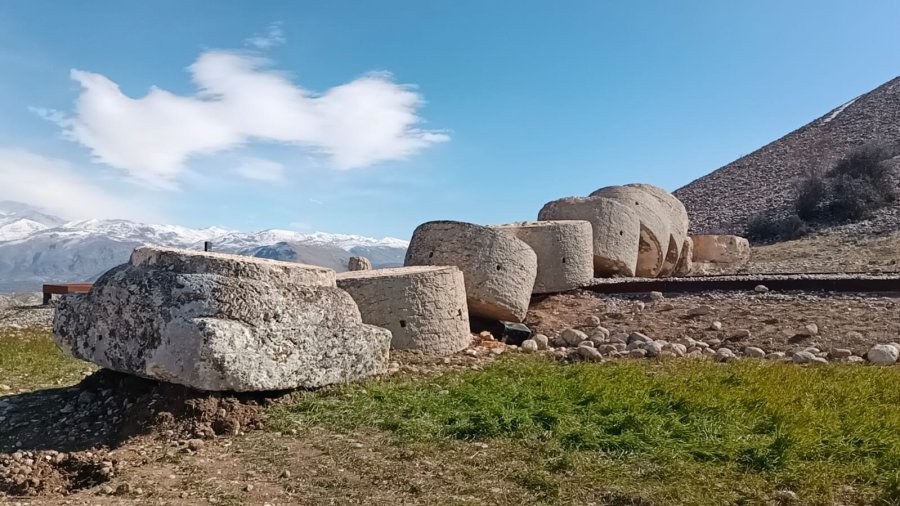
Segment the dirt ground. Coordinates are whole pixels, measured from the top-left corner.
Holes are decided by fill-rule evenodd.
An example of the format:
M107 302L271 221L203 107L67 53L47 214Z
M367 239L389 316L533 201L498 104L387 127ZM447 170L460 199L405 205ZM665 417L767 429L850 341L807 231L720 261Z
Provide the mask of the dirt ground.
M483 504L484 497L471 494L473 489L496 491L496 503L516 502L495 471L498 452L483 453L477 443L448 443L439 459L425 451L412 453L386 440L384 434L342 434L313 426L293 435L263 430L265 407L278 402L282 394L233 396L201 394L180 388L102 371L92 373L77 385L0 395L0 504L446 504ZM569 327L589 328L588 317L595 316L614 335L639 331L657 340L677 341L686 338L728 345L738 351L754 345L768 352L817 348L825 352L845 347L862 357L872 344L900 341L900 294L838 294L726 292L674 295L651 301L647 294L620 296L577 292L534 299L526 324L552 338ZM884 272L890 271L900 238L873 239L869 253L846 256L838 263L823 261L836 258L840 250L829 250L827 240L781 244L755 249L752 272L769 272L841 270L872 270L874 258ZM394 354L393 374L431 375L453 370L484 367L502 353L512 352L497 342L475 340L475 351L438 359L413 353ZM16 327L49 324L50 310L32 304L13 311L8 303L2 319ZM801 335L800 328L813 322L818 328L817 335ZM689 317L690 310L709 305L709 314ZM721 322L721 329L712 329L713 322Z
M586 292L550 296L534 302L526 322L534 329L552 337L569 327L589 327L586 322L592 314L614 335L641 332L656 340L676 341L686 338L707 341L717 339L739 350L747 346L756 346L768 352L793 350L816 347L823 351L846 347L862 357L873 344L900 341L900 294L838 294L726 292L670 295L659 301L651 301L647 295L600 295ZM811 323L818 327L818 336L801 336L801 327ZM700 306L709 306L711 310L707 315L689 317L689 311ZM749 337L732 337L740 330L750 330ZM710 328L715 321L721 322L721 331Z
M793 273L818 272L900 272L900 231L868 236L851 235L838 230L811 235L798 240L781 242L775 244L751 247L751 262L743 271L750 273Z

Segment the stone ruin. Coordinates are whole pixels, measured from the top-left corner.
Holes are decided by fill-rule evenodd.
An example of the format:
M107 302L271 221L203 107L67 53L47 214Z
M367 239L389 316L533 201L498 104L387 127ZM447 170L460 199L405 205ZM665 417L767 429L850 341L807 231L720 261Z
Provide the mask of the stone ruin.
M455 221L433 221L421 225L414 231L405 259L405 266L438 265L452 265L458 267L464 275L468 309L470 314L500 320L516 322L523 321L528 309L537 272L537 255L529 245L513 236L493 228Z
M523 222L490 226L526 243L537 254L537 270L536 277L531 293L536 294L556 293L571 290L585 286L593 280L593 256L592 252L593 236L592 228L590 222L573 220L567 221L553 221Z
M693 244L693 271L698 274L730 274L736 272L749 263L751 253L748 239L732 235L695 235L691 237Z
M463 273L454 266L419 266L349 272L337 274L337 286L348 292L357 304L365 323L388 329L392 334L391 349L412 349L441 354L454 353L466 348L470 342L469 319Z
M594 274L599 277L621 276L626 277L663 277L689 274L692 262L688 242L688 216L685 208L674 196L660 188L645 183L600 188L587 197L568 197L550 202L543 207L538 215L538 220L585 220L591 223L593 230Z
M403 268L374 269L366 257L350 257L349 272L338 274L327 268L249 257L155 247L138 247L129 262L104 273L87 294L64 296L54 318L54 335L60 347L73 355L113 370L205 390L258 391L316 387L355 380L387 371L390 348L417 350L434 354L452 354L469 346L473 322L497 322L504 328L531 333L522 326L533 295L568 291L592 284L595 277L630 276L654 277L681 276L747 263L750 247L745 239L732 236L688 236L688 217L683 205L669 193L649 184L604 187L585 197L567 197L547 203L538 214L538 220L488 226L452 221L435 221L420 225L412 236Z
M54 335L59 346L74 356L113 370L210 391L260 391L315 387L354 380L387 371L391 331L364 323L351 296L337 287L332 269L248 257L152 247L138 247L129 262L104 273L87 294L62 297L54 318Z

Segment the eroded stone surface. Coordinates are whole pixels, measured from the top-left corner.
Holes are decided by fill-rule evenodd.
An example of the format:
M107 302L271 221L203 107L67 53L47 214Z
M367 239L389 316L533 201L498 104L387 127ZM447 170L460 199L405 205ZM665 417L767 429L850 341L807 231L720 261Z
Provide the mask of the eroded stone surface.
M508 321L521 322L526 315L537 272L537 255L525 242L491 228L467 223L451 221L435 221L422 224L415 230L408 249L405 261L405 266L428 265L450 265L458 267L464 276L469 314Z
M595 190L590 197L603 197L611 199L633 210L637 215L640 221L640 246L635 275L643 277L656 277L660 275L667 257L669 247L672 224L663 206L658 199L643 189L635 187L621 186L612 186Z
M388 329L392 334L391 346L395 349L415 349L441 354L454 353L467 347L471 339L463 273L455 266L418 266L342 273L337 275L337 286L348 292L356 302L365 323Z
M670 221L670 233L668 246L663 265L658 276L668 276L673 274L683 256L683 246L688 236L689 218L685 206L673 195L660 187L643 183L625 184L626 187L637 188L648 193L658 200L666 212L665 217Z
M537 274L533 290L535 294L552 293L571 290L587 285L593 278L593 239L592 224L586 221L561 220L553 221L521 222L491 226L526 242L537 254Z
M637 265L641 228L640 221L636 213L629 208L613 200L601 197L568 197L550 202L543 206L538 215L538 219L543 221L554 220L584 220L591 223L593 234L594 275L601 277L614 276L634 276Z
M258 391L321 386L365 377L386 371L391 337L389 331L363 323L351 296L334 285L334 272L329 269L254 258L163 248L137 247L129 263L117 267L102 275L88 294L62 297L54 319L54 335L60 347L77 357L114 370L206 390Z
M693 244L693 251L692 258L694 271L698 273L725 273L734 272L748 264L751 254L749 242L746 238L732 235L695 235L691 237Z
M362 256L350 256L348 263L348 271L355 271L370 270L372 269L372 265L371 261L367 258Z
M672 275L682 277L690 274L693 269L693 240L688 235L684 241L679 259L675 269Z

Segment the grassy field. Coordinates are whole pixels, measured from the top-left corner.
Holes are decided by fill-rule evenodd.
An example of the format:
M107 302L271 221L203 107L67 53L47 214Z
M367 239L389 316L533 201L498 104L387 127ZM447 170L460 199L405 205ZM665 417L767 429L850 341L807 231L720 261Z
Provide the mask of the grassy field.
M689 361L564 365L521 355L481 371L449 375L430 380L400 378L297 394L290 404L278 408L272 418L278 428L323 426L348 432L374 430L396 434L395 443L439 455L441 445L456 441L477 441L497 454L497 467L515 484L529 488L537 502L619 504L754 504L795 501L804 504L900 504L900 368L836 366L811 368L746 361L728 365ZM510 471L507 458L518 460Z
M0 382L3 386L0 395L19 390L29 390L44 387L71 384L81 379L86 371L95 369L91 364L71 358L63 354L52 341L47 330L39 329L0 330Z
M650 505L861 504L900 505L900 367L842 366L806 367L746 360L725 365L698 361L624 361L599 364L563 365L538 356L508 355L480 371L455 372L431 379L401 375L310 392L297 392L269 407L270 431L258 431L234 440L215 440L206 450L215 462L245 470L260 469L256 476L280 476L282 468L295 470L277 486L309 499L309 504L340 502L442 504L573 504ZM89 368L86 363L65 357L55 348L46 331L17 331L0 335L0 383L15 391L77 382ZM219 469L206 463L195 470L205 480L215 480Z

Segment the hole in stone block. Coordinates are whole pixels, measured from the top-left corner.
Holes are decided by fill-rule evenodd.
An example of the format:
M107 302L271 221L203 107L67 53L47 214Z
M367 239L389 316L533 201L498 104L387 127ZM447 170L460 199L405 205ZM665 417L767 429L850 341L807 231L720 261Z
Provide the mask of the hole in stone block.
M408 323L404 320L400 320L400 324L401 328L406 328L407 324Z
M496 267L496 270L499 271L501 270L501 265L498 264Z

